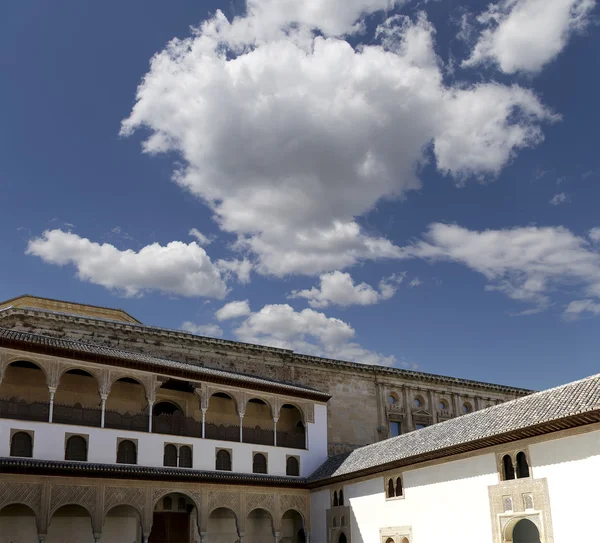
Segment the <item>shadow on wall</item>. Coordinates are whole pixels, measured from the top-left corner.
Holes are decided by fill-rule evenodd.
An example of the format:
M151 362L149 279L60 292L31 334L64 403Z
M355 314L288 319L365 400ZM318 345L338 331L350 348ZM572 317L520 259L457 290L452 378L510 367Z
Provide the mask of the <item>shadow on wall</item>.
M600 455L600 435L596 432L590 432L588 433L564 438L559 441L549 442L543 442L529 446L530 458L530 464L536 467L542 467L554 464L581 461Z

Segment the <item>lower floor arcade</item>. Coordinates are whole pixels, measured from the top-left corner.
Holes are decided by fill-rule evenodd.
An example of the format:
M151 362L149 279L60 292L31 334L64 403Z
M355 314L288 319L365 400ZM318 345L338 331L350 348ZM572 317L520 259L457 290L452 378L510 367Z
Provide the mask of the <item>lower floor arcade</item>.
M306 543L310 541L309 513L309 492L301 489L221 484L183 483L73 477L63 477L7 474L0 476L0 543L23 543L36 541L40 543L259 543Z

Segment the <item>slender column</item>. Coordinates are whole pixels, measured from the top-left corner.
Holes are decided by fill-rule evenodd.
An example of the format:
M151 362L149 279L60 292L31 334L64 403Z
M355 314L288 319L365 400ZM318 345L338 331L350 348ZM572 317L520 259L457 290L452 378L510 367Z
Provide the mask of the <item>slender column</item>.
M310 533L307 531L305 531L305 541L306 543L310 543Z
M239 428L240 432L239 436L239 440L241 444L243 441L243 421L244 413L239 413L239 421L240 419Z
M239 533L239 538L238 536L239 543L243 543L244 537L245 534L243 533Z
M38 534L38 539L39 543L45 543L45 542L47 535L48 534Z
M102 533L93 533L94 543L95 541L95 543L100 541Z
M152 431L152 421L153 405L155 402L154 400L150 400L148 401L149 415L149 423L148 430L150 434Z
M106 403L108 395L102 393L101 398L101 428L105 428L105 415Z
M201 532L200 535L200 543L207 543L207 533L205 532Z
M151 534L144 533L143 536L143 543L148 543L149 539L149 535Z
M275 532L274 535L274 543L279 543L280 541L280 536L281 538L280 532Z
M53 421L53 414L54 400L56 389L55 387L49 387L50 395L49 416L49 422L52 423Z
M206 416L207 408L203 408L201 409L202 415L202 438L205 438L205 420Z
M278 417L274 417L273 419L274 427L274 446L277 446L277 427Z

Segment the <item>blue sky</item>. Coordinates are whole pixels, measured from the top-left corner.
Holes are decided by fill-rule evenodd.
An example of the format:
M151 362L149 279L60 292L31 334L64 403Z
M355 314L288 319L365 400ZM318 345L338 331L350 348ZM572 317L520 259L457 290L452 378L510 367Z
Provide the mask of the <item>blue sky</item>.
M0 131L0 242L0 299L26 293L126 309L144 323L290 348L303 352L541 389L597 372L600 307L600 164L597 134L600 48L594 0L517 0L487 5L481 2L394 2L390 0L260 0L221 2L139 0L87 3L30 1L6 3L0 9L1 116Z

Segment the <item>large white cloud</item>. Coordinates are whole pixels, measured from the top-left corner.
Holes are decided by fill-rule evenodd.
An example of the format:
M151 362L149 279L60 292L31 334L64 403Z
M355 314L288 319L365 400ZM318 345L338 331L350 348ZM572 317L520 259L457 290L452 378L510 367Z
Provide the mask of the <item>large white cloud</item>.
M26 253L40 257L45 262L62 266L70 264L76 266L78 279L123 292L126 296L134 296L152 290L189 297L200 296L222 298L227 294L227 287L220 274L203 248L194 242L187 244L175 240L165 246L155 243L144 247L137 252L130 250L120 250L110 244L100 244L72 233L55 229L44 232L41 237L30 240Z
M463 62L463 66L473 66L486 62L495 62L504 73L527 72L537 73L548 63L558 56L565 47L572 34L583 29L588 24L591 13L596 4L595 0L504 0L497 3L489 5L487 10L478 17L478 21L483 27L481 34L471 53L470 58Z
M366 283L355 284L350 274L337 271L320 275L320 286L291 292L289 298L304 298L309 300L309 305L314 308L325 308L331 304L343 306L360 305L371 305L391 298L396 292L398 284L403 280L404 275L395 275L381 280L379 284L379 291Z
M393 16L377 31L383 45L354 48L345 40L313 35L303 26L256 41L261 23L271 27L273 16L283 26L287 11L276 7L278 2L256 0L249 5L252 16L229 23L220 12L201 26L191 38L173 41L152 59L151 68L138 88L136 105L122 125L122 135L143 127L150 131L143 148L150 153L178 151L185 165L175 173L175 181L209 204L221 228L238 236L237 247L255 254L257 271L282 276L293 273L316 274L347 267L365 259L398 258L398 247L376 233L365 232L355 220L373 208L383 198L396 198L421 185L415 171L427 156L424 151L431 143L439 170L457 178L498 173L521 148L537 144L542 138L540 123L556 119L528 89L491 83L448 87L443 82L443 68L434 51L434 30L423 15L415 21ZM338 34L350 28L348 21L363 12L385 7L386 1L324 2L295 3L290 0L281 4L294 4L286 21L321 21L328 33ZM321 17L323 9L334 18Z
M486 289L501 291L513 299L533 303L542 308L549 304L552 291L560 285L567 285L581 289L588 296L600 297L600 251L587 239L576 235L564 227L524 227L501 230L474 231L455 225L436 223L431 225L423 239L404 249L406 256L435 260L444 260L458 262L484 275L490 281Z
M364 363L390 366L398 362L394 356L387 356L364 348L352 340L356 331L347 323L339 319L328 317L323 313L308 309L297 312L289 305L283 304L266 305L259 311L250 315L234 332L238 339L245 342L261 344L280 348L291 349L299 353Z
M248 300L241 301L233 301L226 304L218 310L216 311L215 315L218 321L222 321L249 315L251 312L249 305Z

